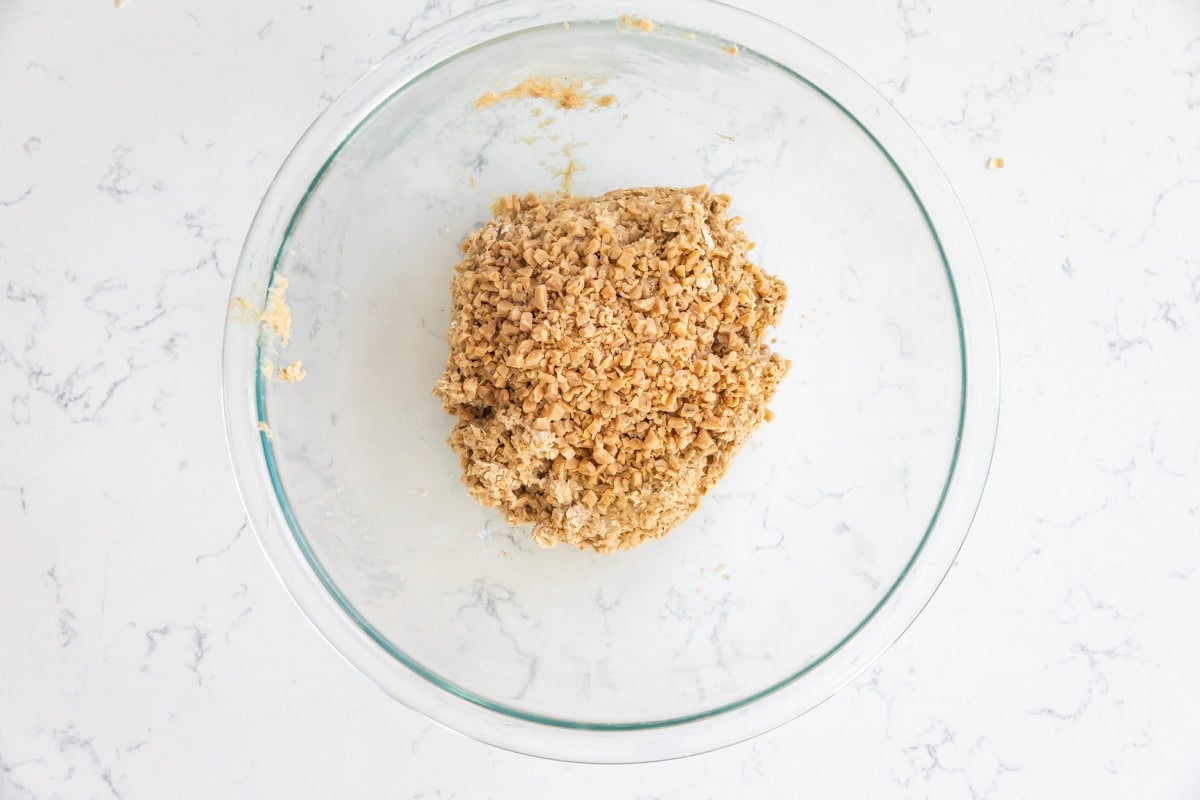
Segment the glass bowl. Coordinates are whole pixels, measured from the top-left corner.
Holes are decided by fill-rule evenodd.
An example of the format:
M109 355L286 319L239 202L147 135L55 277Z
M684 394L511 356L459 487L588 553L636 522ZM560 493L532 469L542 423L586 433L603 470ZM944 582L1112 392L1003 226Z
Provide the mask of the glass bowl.
M998 413L997 342L982 262L955 196L927 150L891 107L847 67L803 38L754 15L704 0L663 0L640 5L649 21L618 17L606 0L512 0L456 17L389 55L315 122L285 161L252 223L236 274L224 345L224 395L228 438L238 483L252 524L274 568L305 614L339 652L392 696L440 723L489 743L524 753L587 762L648 761L702 752L753 736L811 709L853 678L905 630L935 591L965 536L985 482ZM450 278L464 235L487 219L496 196L533 191L591 195L622 187L702 185L730 194L763 268L787 281L790 296L774 345L794 362L772 405L776 419L759 429L694 515L664 539L606 556L560 546L546 551L469 497L446 439L453 423L431 392L446 360ZM283 276L295 326L285 349L255 321ZM478 103L533 77L574 86L583 106L530 97ZM284 383L262 365L298 359L309 372L301 383Z

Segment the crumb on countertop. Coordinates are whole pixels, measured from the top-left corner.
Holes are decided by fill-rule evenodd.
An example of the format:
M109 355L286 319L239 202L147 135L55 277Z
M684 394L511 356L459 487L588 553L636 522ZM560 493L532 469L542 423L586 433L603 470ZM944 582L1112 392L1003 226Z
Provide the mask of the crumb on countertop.
M1002 157L994 156L988 159L986 163L986 168L989 170L995 170L1004 168L1005 162Z
M264 421L260 421L257 425L258 430L263 433L268 440L273 440L273 434L268 424Z
M738 46L734 44L731 44L726 47L722 51L729 55L736 55L740 52Z

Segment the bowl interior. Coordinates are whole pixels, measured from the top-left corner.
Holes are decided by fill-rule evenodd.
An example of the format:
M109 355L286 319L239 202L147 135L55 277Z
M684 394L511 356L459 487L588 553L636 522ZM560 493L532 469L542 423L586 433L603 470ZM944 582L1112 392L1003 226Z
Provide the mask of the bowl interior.
M952 470L963 405L963 358L956 300L939 245L911 190L888 156L840 106L796 75L749 50L729 53L725 42L665 26L650 32L606 22L546 26L503 37L456 56L399 89L367 117L330 158L297 211L275 267L287 279L295 324L291 346L271 359L302 359L309 376L298 384L259 380L259 406L274 435L262 444L294 533L335 596L396 659L444 689L519 717L616 728L701 716L751 700L819 662L865 622L901 578L926 536ZM776 420L760 429L695 515L665 539L607 557L560 547L545 551L468 496L446 439L453 423L430 392L445 364L450 278L464 235L490 217L489 206L499 194L569 190L582 196L630 186L702 184L730 194L764 269L785 279L791 296L775 344L794 364L773 403ZM585 107L567 110L547 99L515 99L477 109L478 97L544 76L581 83Z

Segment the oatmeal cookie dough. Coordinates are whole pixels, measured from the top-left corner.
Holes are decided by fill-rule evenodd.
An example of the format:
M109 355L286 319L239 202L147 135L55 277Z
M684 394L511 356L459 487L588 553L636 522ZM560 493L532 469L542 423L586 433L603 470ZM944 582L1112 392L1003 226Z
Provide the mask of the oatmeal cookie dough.
M786 300L786 285L748 261L752 244L727 212L731 198L696 187L626 189L591 198L569 198L548 204L531 195L500 200L495 218L468 236L451 285L452 306L447 366L434 391L457 421L449 442L460 458L464 483L477 501L502 511L512 524L533 523L533 539L545 547L561 542L606 553L664 535L694 511L705 492L724 474L734 453L769 414L767 405L790 365L764 342L766 331L777 322Z

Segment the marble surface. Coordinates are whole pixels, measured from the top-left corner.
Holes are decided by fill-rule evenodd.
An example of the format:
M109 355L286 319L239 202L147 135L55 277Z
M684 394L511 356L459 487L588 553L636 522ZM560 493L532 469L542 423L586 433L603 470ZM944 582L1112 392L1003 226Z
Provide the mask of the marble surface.
M742 3L821 43L879 87L916 128L950 176L974 225L993 285L1002 347L1004 398L993 473L975 526L949 578L910 632L858 681L807 716L753 741L689 760L620 768L557 764L504 753L448 732L389 700L332 652L302 618L271 573L247 526L227 462L219 403L219 342L231 271L255 205L282 158L310 120L362 71L404 39L470 4L461 0L329 3L281 0L242 4L9 0L0 6L0 682L0 798L385 797L389 798L672 797L1200 797L1200 637L1191 618L1200 603L1200 223L1200 6L1191 0L958 3L942 0ZM1003 170L984 169L991 155L1005 158Z

